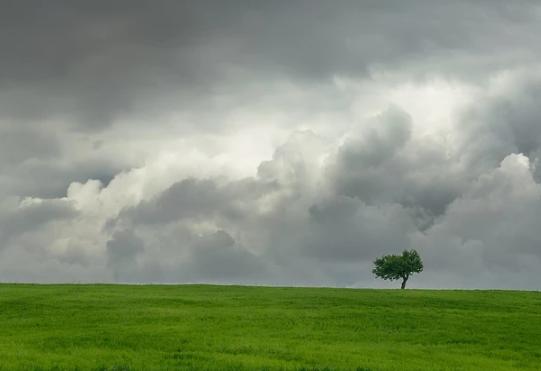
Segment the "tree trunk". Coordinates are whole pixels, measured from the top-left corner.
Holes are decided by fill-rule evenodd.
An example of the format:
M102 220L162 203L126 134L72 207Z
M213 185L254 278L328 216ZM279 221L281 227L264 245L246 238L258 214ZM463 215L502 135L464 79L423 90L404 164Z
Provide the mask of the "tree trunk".
M403 280L401 285L401 289L405 289L407 280L408 280L408 279L407 275L406 277L403 277Z

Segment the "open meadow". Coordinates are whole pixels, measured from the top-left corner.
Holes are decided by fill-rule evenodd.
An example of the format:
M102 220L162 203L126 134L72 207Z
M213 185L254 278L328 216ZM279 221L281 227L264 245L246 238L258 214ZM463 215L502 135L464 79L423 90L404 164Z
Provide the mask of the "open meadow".
M193 285L24 285L0 284L0 368L4 370L92 369L97 370L215 369L393 370L539 370L541 366L541 292L491 291L371 290L315 288L287 288Z

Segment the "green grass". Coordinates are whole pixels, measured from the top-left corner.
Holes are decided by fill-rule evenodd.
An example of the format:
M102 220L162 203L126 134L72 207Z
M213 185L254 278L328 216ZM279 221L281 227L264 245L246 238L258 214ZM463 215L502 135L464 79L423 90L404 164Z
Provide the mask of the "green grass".
M310 288L282 288L196 285L178 286L68 285L11 285L0 285L0 369L56 370L73 369L118 370L187 369L273 369L430 370L541 370L541 292L491 291L367 290Z

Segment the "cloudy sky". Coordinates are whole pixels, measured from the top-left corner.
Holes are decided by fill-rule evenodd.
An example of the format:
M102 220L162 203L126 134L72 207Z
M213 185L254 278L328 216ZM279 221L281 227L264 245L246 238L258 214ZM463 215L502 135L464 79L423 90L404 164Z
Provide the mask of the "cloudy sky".
M258 1L17 1L3 0L0 23L0 280L42 282L199 282L356 287L393 287L397 284L376 281L371 272L372 260L381 255L416 247L425 261L425 272L411 280L411 288L501 288L540 289L541 245L541 35L541 4L535 1Z

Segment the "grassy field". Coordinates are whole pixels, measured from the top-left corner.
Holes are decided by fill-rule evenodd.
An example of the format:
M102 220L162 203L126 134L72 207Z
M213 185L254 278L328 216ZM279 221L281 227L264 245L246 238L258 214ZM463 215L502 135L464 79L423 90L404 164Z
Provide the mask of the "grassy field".
M58 369L136 370L169 369L267 369L438 370L541 370L541 292L487 291L369 290L306 288L281 288L195 285L180 286L62 285L0 285L0 369Z

